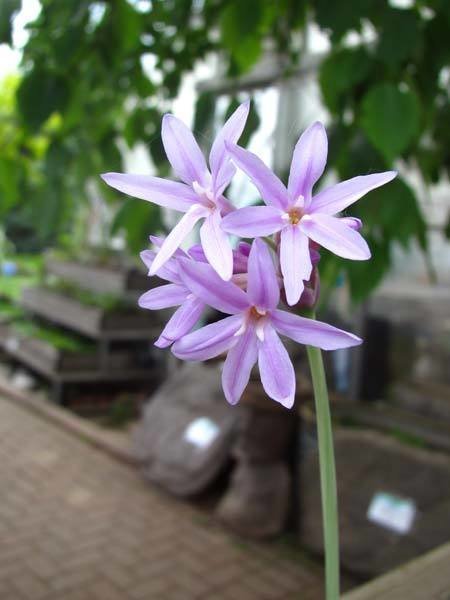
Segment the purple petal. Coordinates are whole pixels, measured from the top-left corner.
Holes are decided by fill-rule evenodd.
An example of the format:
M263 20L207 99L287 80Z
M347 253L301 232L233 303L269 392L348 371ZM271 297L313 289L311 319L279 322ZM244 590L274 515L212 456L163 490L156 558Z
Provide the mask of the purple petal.
M206 305L200 300L192 296L185 300L183 304L177 309L167 323L155 345L159 347L166 347L172 343L190 332L199 320Z
M192 206L170 233L169 233L154 260L151 267L150 272L151 275L155 274L158 270L176 251L179 246L190 232L199 219L208 215L209 211L204 207L198 204Z
M200 230L200 235L202 246L209 263L223 280L227 281L231 278L233 271L233 258L232 249L227 234L222 230L221 225L222 218L220 214L219 210L215 210L211 215L206 218Z
M244 256L248 257L250 253L251 249L251 243L240 241L237 248L238 252Z
M289 177L288 188L290 198L293 203L302 195L305 199L305 206L308 206L311 196L312 188L323 172L326 164L328 147L327 135L324 126L319 122L314 122L301 136L294 150Z
M396 177L397 173L394 171L379 173L356 177L333 186L322 191L313 198L310 208L310 213L323 213L333 215L343 210L347 207L355 202L368 192L387 183Z
M209 159L213 181L213 185L215 193L220 193L229 182L235 170L231 164L229 156L225 146L225 141L233 143L237 142L243 131L249 112L250 103L247 101L239 106L226 122L216 137L212 146Z
M256 239L253 243L248 262L248 282L247 293L250 301L258 307L266 309L274 309L278 305L280 297L279 286L273 261L268 246L261 240Z
M248 308L249 302L246 293L230 281L224 281L220 277L209 264L203 263L199 263L186 259L179 259L179 272L182 280L186 286L197 298L202 299L205 303L222 312L232 314L243 312Z
M204 251L201 245L202 244L194 244L194 245L190 247L187 253L193 260L200 262L208 262Z
M176 210L181 212L185 212L199 199L190 187L182 183L144 175L135 175L116 173L107 173L101 175L102 179L111 187L134 197L146 200L158 205Z
M183 360L193 361L200 360L207 360L216 356L226 351L239 340L234 334L239 330L242 324L242 315L234 315L225 318L217 322L198 329L176 341L172 348L173 354Z
M370 258L371 254L367 244L360 234L353 229L349 227L338 218L323 214L316 213L309 215L305 215L301 220L299 225L301 230L312 240L339 256L350 259L357 260L365 260Z
M281 233L280 250L280 265L283 276L284 285L287 301L290 306L296 304L299 300L304 288L304 281L309 280L312 269L312 265L309 248L309 241L307 236L295 225L289 225L283 229Z
M358 232L362 229L363 225L362 221L358 218L354 217L341 217L340 219L341 223L343 223L352 229L353 229Z
M176 260L173 256L158 270L158 277L167 281L177 284L182 284L178 273L178 268ZM156 255L156 251L150 250L144 250L139 254L142 260L149 270L149 276L150 274L150 270Z
M205 159L190 129L181 121L171 114L167 114L163 117L162 126L162 140L168 158L177 176L186 183L191 184L195 181L204 187L208 187L210 183L210 176Z
M141 252L140 253L140 257L143 262L147 268L148 269L150 269L154 259L157 253L153 250L148 250L148 249Z
M168 338L166 338L161 334L158 338L154 343L155 346L162 349L169 347L173 342L173 340Z
M280 310L275 310L271 315L271 319L273 326L279 333L288 337L299 343L318 347L325 350L332 350L359 345L362 341L359 337L322 322L306 318Z
M229 351L223 367L222 376L222 385L226 399L232 405L236 404L239 400L249 380L251 371L258 357L258 349L257 338L253 327L248 326L243 334L237 338L237 342Z
M160 236L150 235L149 238L153 245L155 245L158 249L161 248L166 238L164 236ZM178 248L174 254L174 256L183 257L187 257L188 255L185 251L180 248Z
M295 375L292 363L286 350L275 331L271 325L267 325L264 329L264 341L259 343L259 350L258 361L261 380L263 386L268 396L280 403L287 408L291 408L294 402L295 396Z
M270 204L282 209L286 209L288 205L288 196L286 188L274 173L254 154L236 145L225 142L226 147L237 166L243 170L249 177L257 188L266 204Z
M270 235L281 230L286 224L282 217L284 213L278 208L270 206L259 206L255 207L247 207L239 209L225 216L222 221L222 228L229 233L243 237L258 237Z
M150 290L141 295L138 301L139 306L142 308L154 310L162 309L179 305L184 303L190 292L183 286L175 284L167 284Z

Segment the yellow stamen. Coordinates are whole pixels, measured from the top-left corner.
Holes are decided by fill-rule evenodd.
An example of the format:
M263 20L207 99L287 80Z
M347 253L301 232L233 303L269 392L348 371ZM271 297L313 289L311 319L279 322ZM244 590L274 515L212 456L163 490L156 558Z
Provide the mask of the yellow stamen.
M298 208L294 208L289 211L288 216L289 214L289 222L294 225L298 224L302 218L304 214L302 210Z

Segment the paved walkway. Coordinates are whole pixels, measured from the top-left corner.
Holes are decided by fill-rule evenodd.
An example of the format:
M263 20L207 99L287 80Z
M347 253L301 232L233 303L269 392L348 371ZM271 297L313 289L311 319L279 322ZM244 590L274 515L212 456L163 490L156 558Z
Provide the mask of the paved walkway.
M203 513L146 485L137 472L88 445L80 439L7 400L0 398L0 600L189 600L193 599L216 600L318 600L323 597L320 572L306 561L299 563L283 555L276 545L243 544L209 522Z

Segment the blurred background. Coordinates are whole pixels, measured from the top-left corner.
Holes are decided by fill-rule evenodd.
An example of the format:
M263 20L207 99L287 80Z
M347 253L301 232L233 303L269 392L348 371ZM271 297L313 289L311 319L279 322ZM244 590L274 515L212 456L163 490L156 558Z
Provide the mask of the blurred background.
M288 540L289 548L311 554L319 567L322 548L314 413L307 366L302 351L297 349L298 391L296 409L288 414L269 405L254 377L238 410L225 406L218 384L218 365L183 367L152 346L168 314L137 309L137 296L159 282L148 278L137 254L148 246L148 235L167 231L178 217L154 205L115 192L101 181L99 173L114 171L172 177L160 138L161 116L170 111L189 125L206 152L220 127L241 101L251 98L251 113L240 143L259 155L283 180L287 178L292 151L300 133L317 118L325 122L330 142L328 166L319 186L360 175L396 168L400 176L352 206L349 214L361 218L373 258L365 262L345 261L322 251L320 315L365 337L362 348L327 353L326 365L332 392L342 523L341 553L350 585L385 572L450 539L450 369L450 4L445 0L349 0L344 3L321 0L104 0L0 0L0 392L6 397L47 406L63 405L77 424L88 422L92 436L129 454L150 481L174 495L194 499L197 508L245 538ZM239 172L226 193L237 207L259 202L257 191Z

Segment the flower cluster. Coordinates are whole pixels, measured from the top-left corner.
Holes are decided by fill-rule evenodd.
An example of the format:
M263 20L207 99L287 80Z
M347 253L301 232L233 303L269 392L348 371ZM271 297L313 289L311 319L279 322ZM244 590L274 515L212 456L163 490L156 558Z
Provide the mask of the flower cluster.
M178 307L155 343L160 347L172 347L173 355L188 361L206 360L227 352L222 374L222 384L226 398L232 405L238 402L248 382L252 368L257 361L262 384L268 396L290 408L294 402L295 380L293 365L278 335L286 336L298 342L329 350L353 346L362 342L358 337L329 325L279 308L280 303L291 306L313 305L317 299L319 283L316 265L319 259L318 248L323 247L344 258L363 260L370 258L369 248L360 234L361 222L356 218L335 216L368 192L395 178L396 172L377 173L353 178L313 194L313 187L324 171L327 155L327 137L323 125L317 121L302 134L295 148L287 188L256 155L236 145L248 117L249 103L243 103L230 117L214 141L209 156L209 167L191 131L173 115L164 115L162 127L162 138L165 150L174 171L182 183L147 176L110 173L102 175L107 184L130 195L185 213L166 238L150 237L156 250L145 250L140 254L151 275L157 274L168 283L145 293L139 300L140 307L151 309ZM246 173L260 193L265 205L236 209L223 194L236 171L236 166ZM193 330L207 305L228 315L215 323ZM185 252L178 247L201 219L200 244ZM241 241L233 251L229 235L256 239L250 244Z

